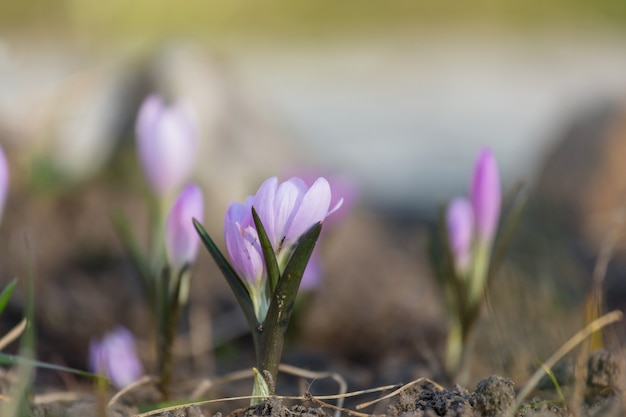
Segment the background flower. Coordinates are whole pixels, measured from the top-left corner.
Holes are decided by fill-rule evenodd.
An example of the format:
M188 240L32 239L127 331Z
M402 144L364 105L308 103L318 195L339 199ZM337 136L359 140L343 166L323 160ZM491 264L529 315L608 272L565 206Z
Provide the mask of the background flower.
M501 192L499 175L496 160L491 150L487 148L483 148L479 154L474 169L471 185L470 196L474 214L476 233L481 240L488 241L492 240L498 225L501 202Z
M191 107L186 103L178 102L168 108L160 96L153 94L145 99L139 111L136 124L137 145L140 160L147 178L156 194L162 197L171 195L175 192L187 181L193 170L197 146L197 128Z
M460 197L453 200L448 206L446 214L446 221L447 233L455 267L460 272L467 270L471 261L472 252L473 230L473 210L468 200L464 198Z
M186 264L192 263L196 259L200 241L199 237L193 225L192 219L195 218L202 223L204 215L203 195L201 189L195 184L189 184L184 188L175 201L168 215L166 225L166 247L167 255L170 266L176 270L180 269Z
M104 376L110 380L114 386L120 389L138 380L143 374L143 368L137 354L134 338L130 332L122 326L118 326L112 332L108 333L101 339L92 339L89 348L89 368L91 372Z

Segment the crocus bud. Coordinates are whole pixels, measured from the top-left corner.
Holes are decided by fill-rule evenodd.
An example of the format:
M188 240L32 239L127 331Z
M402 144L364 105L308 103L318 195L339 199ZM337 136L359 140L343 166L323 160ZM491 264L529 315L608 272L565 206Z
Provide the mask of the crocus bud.
M89 367L91 372L97 374L104 376L110 380L114 386L120 389L138 380L143 374L143 369L137 354L134 338L130 332L122 326L118 326L111 332L107 334L101 339L92 339L90 343L89 352Z
M2 147L0 147L0 220L2 219L5 203L8 191L9 179L9 175L7 159Z
M224 235L230 260L233 267L240 276L250 283L256 286L260 285L264 275L264 262L257 232L253 224L251 212L253 197L249 195L244 204L236 203L232 203L227 210L224 226Z
M137 144L140 161L147 177L155 193L161 198L170 196L178 190L188 179L193 169L197 145L197 130L192 110L188 105L179 102L167 108L161 97L153 94L146 98L142 104L138 114L136 125Z
M166 248L169 264L175 271L179 270L187 264L191 263L196 259L200 241L199 237L193 225L192 219L195 218L202 223L204 214L203 195L201 190L196 184L189 184L184 188L175 201L168 215L166 225Z
M253 203L279 261L279 264L288 257L290 250L300 237L315 224L322 221L342 205L343 199L339 201L334 208L330 210L331 194L330 185L326 179L322 177L318 178L309 189L302 179L293 177L279 185L276 177L272 177L264 182L260 187L255 196Z
M472 208L468 200L464 198L456 198L448 205L446 213L446 224L449 242L455 268L459 272L465 272L469 266L471 261L472 251L473 227L474 217Z
M474 169L470 193L472 206L474 214L474 221L476 233L479 239L484 242L489 242L493 239L498 225L500 212L501 200L501 193L499 175L496 161L492 152L488 148L483 148L479 154Z

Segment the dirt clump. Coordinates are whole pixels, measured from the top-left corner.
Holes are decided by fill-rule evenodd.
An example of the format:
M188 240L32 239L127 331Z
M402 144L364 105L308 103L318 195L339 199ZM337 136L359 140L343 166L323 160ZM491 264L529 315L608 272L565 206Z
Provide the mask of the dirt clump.
M474 408L482 416L489 417L493 417L501 415L514 405L515 397L514 382L510 379L497 376L491 376L480 381L477 385L475 391L472 395L474 402Z
M322 408L307 407L301 404L297 404L290 407L284 405L281 400L276 397L271 397L260 403L231 413L228 417L242 416L249 417L257 416L264 417L327 417L327 415Z

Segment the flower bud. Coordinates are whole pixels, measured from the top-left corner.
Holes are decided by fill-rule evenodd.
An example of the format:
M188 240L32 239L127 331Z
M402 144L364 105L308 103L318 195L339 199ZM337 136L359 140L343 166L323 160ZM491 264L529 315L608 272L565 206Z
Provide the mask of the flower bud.
M184 188L175 201L168 215L166 225L166 247L167 255L170 267L176 271L188 264L192 263L196 259L200 241L199 237L193 225L192 219L195 218L201 222L203 221L204 209L202 192L198 186L194 184L189 184Z
M501 201L501 193L499 175L496 161L492 152L488 148L483 148L479 154L474 169L470 193L472 206L474 214L474 222L476 233L479 239L484 242L491 242L495 234L499 220Z
M105 335L101 340L93 339L90 341L89 352L89 367L91 372L97 374L104 376L110 380L114 386L120 389L138 380L143 375L143 369L137 354L134 338L130 332L122 326L118 326L111 332Z
M174 193L187 181L193 170L197 145L197 131L192 109L185 104L179 102L169 107L165 105L161 97L153 94L146 98L142 104L137 117L136 128L137 144L140 161L147 178L155 193L160 197L168 197Z
M446 224L449 243L454 263L455 269L459 272L465 272L470 265L472 253L473 225L474 220L472 208L468 200L464 198L456 198L448 205L446 213Z

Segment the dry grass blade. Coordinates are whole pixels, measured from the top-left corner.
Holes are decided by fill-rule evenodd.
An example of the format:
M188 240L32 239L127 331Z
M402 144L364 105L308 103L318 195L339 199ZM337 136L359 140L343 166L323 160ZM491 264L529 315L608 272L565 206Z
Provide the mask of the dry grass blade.
M419 383L426 382L430 383L435 386L436 389L441 390L445 389L442 386L425 377L422 377L404 385L398 389L389 394L378 399L357 405L356 408L358 410L365 408L384 400L395 396L409 388Z
M23 332L28 324L28 321L25 317L21 322L12 329L0 339L0 350L2 350L11 343L19 337L20 337Z
M617 310L606 314L588 324L586 327L578 332L561 346L544 364L546 367L551 368L562 358L569 352L595 332L610 324L621 320L623 316L621 311ZM518 394L514 405L508 410L505 416L512 417L515 413L522 403L535 388L545 372L541 366L530 378Z
M336 411L337 414L343 412L351 416L360 417L371 417L371 414L362 413L341 407L326 403L308 393L304 395L305 399L321 406L325 408L328 408ZM383 415L379 415L382 417Z
M238 397L233 397L214 399L210 400L196 401L176 405L153 410L146 412L134 415L133 417L147 417L159 414L173 411L182 409L188 407L197 406L201 406L221 402L226 402L242 400L259 399L265 398L260 396L240 396ZM293 399L302 399L304 398L299 396L297 397L278 397L276 398Z
M36 395L33 399L33 404L37 405L53 403L60 402L74 402L85 398L85 394L80 392L54 392L50 393Z
M253 377L253 373L252 369L246 369L244 370L236 371L223 376L218 378L210 379L204 379L198 386L196 390L192 393L191 398L199 398L205 394L209 390L213 387L219 385L244 379Z
M145 385L149 383L153 383L158 381L157 377L149 376L144 376L144 377L118 391L111 399L107 405L107 408L110 409L122 396L135 389L141 386Z
M330 378L336 381L339 386L339 395L337 398L337 407L342 408L344 401L344 395L347 391L347 383L343 377L339 374L334 372L316 372L284 364L279 364L279 371L283 372L304 378L316 379L325 378ZM336 409L335 417L340 417L340 411Z

